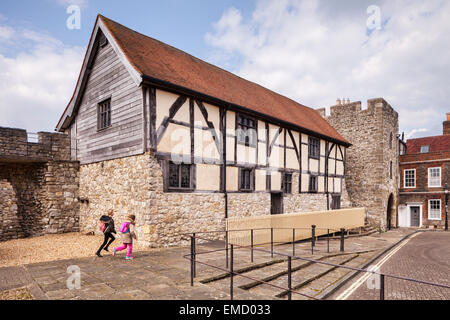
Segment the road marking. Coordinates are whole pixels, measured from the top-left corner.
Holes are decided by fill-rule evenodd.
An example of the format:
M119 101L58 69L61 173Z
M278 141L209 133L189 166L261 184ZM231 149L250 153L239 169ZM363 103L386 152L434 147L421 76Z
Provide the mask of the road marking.
M373 273L367 273L362 276L346 290L335 299L338 300L345 300L350 296L364 283L372 276L373 276ZM370 266L368 269L370 271L380 270L382 265L404 246L412 239L417 235L419 234L417 233L416 233L407 240L390 252L381 260L375 265Z

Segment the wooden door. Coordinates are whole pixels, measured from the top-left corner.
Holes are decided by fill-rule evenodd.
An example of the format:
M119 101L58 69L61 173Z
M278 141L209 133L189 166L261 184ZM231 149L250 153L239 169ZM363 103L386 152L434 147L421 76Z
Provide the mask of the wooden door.
M420 227L420 208L418 207L412 207L410 208L411 212L411 221L410 226L413 227Z
M271 193L271 213L272 215L281 214L283 213L283 194L281 193Z

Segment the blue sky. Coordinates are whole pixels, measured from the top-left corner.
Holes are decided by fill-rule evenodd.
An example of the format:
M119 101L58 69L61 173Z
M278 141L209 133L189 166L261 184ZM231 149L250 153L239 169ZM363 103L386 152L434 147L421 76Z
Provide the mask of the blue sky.
M33 131L52 131L72 94L96 16L100 13L135 30L160 40L314 108L330 107L339 98L346 98L366 104L367 99L384 97L400 115L400 129L410 137L441 135L445 113L449 112L450 76L450 1L442 0L326 0L223 0L155 1L133 0L127 1L109 0L2 0L0 4L0 126L18 127ZM66 27L67 7L75 3L81 7L81 30L70 30ZM373 17L379 18L381 28L371 29L369 23ZM372 5L379 9L379 16L373 16Z
M199 57L204 56L208 48L204 40L203 36L220 17L226 8L235 7L242 11L245 15L249 15L254 7L254 1L208 0L166 0L162 1L148 0L133 0L129 1L111 0L93 0L87 1L73 0L19 0L11 1L5 0L0 2L0 13L11 25L49 34L69 45L80 46L87 46L89 39L97 14L99 13L137 31L168 43ZM80 3L81 13L81 30L69 30L66 26L66 21L70 15L65 12L70 3Z

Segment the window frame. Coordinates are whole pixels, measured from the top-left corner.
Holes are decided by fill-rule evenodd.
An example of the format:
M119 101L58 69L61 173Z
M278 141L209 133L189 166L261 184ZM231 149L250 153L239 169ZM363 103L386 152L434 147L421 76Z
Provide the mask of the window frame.
M257 133L258 128L256 119L250 116L238 113L236 115L236 138L237 144L246 146L256 148L258 141L258 131ZM242 123L240 119L247 119L247 124ZM242 141L242 137L240 133L245 133L244 137L246 141ZM248 125L248 121L253 121L253 127ZM249 134L250 131L250 136Z
M404 189L415 189L417 184L417 180L416 169L404 169L403 174L403 185ZM406 172L409 171L413 171L414 173L414 186L407 186L406 183Z
M439 221L443 220L442 219L442 200L440 199L429 199L428 202L428 220ZM439 202L439 218L435 218L431 217L431 205L433 201Z
M107 129L111 127L112 125L112 103L111 98L108 98L98 103L97 108L97 131L102 131ZM107 106L107 110L102 110L102 109L105 105ZM106 118L104 118L104 115L106 115Z
M428 188L438 188L442 187L442 168L440 167L431 167L429 168L428 169ZM431 180L431 170L433 170L434 169L439 169L439 185L432 185L430 184Z
M430 152L430 145L424 145L420 147L420 154L425 154ZM426 151L423 151L423 148L426 148Z
M319 138L317 138L309 136L308 139L308 157L311 159L320 159L321 147L321 143ZM312 143L313 141L316 142L318 142L317 145L316 145ZM317 151L317 154L314 153L314 151Z
M165 163L165 167L164 182L165 188L164 188L166 192L191 192L195 190L195 164L183 163L176 163L172 161L168 160ZM173 164L177 166L179 178L178 176L179 183L177 188L170 185L170 165ZM182 175L181 171L183 166L189 166L189 187L181 187Z
M238 188L239 192L245 193L249 193L254 192L255 188L255 169L253 168L244 168L240 167L239 169L238 176ZM250 189L242 188L242 175L244 171L250 171L249 181L250 183Z
M309 181L308 192L311 193L318 193L318 184L319 178L318 180L318 175L314 175L312 173L309 177ZM314 189L310 188L312 187L312 178L315 178L315 182Z
M282 175L282 182L281 180L282 186L282 190L284 194L292 194L292 190L293 174L290 172L284 172ZM289 181L287 183L286 178L289 177L290 177Z

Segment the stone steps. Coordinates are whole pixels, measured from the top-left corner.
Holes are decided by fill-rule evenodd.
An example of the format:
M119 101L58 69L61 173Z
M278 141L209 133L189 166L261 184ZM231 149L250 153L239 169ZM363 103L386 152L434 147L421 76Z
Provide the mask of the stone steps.
M235 269L235 272L244 275L245 277L236 275L233 279L235 294L245 294L246 297L252 296L267 299L287 299L287 291L283 288L287 288L287 258L256 264L239 269ZM314 288L316 283L321 281L330 282L330 285L338 280L347 273L344 269L299 259L292 259L292 272L291 277L294 290L303 293L303 291L310 292L309 296L315 296L321 291ZM354 266L359 266L363 256L371 252L365 251L351 253L338 253L325 256L306 257L327 262L344 265L348 265L355 261ZM223 273L218 275L200 280L200 283L206 284L223 291L229 292L230 288L230 281L228 273ZM292 299L305 299L305 297L297 294L293 294ZM260 281L277 286L275 287L262 283ZM322 284L322 290L328 286Z

